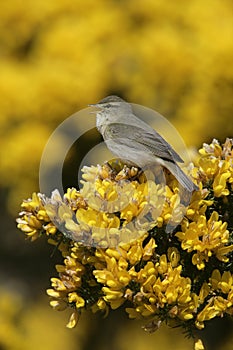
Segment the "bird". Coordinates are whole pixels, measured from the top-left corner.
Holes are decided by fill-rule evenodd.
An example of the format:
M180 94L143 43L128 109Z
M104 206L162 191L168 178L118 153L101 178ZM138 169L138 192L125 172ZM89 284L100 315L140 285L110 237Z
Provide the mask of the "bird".
M172 173L182 187L189 192L199 189L193 182L190 177L186 175L177 163L183 163L184 161L166 140L155 130L148 124L143 121L134 114L130 103L115 95L111 95L106 97L94 104L89 105L97 108L96 115L96 126L103 138L109 150L117 157L121 159L125 159L129 163L137 166L142 169L149 166L157 164L164 167Z

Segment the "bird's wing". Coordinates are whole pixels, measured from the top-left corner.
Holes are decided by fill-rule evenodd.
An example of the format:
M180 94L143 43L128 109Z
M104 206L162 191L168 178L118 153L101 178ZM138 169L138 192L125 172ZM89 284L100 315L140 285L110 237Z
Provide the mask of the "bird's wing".
M115 139L119 143L124 143L124 140L130 140L139 145L141 145L146 149L147 149L153 154L157 157L159 157L165 160L171 161L184 162L181 158L175 151L167 142L164 138L153 129L150 130L149 128L146 130L137 126L120 123L111 123L105 127L103 135L104 139L107 140Z

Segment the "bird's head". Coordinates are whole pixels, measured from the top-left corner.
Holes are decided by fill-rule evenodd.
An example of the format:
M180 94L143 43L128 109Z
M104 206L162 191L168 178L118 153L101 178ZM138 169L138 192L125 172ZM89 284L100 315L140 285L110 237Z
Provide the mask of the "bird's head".
M112 110L110 111L117 110L120 106L121 108L122 104L126 104L126 102L121 98L115 95L111 95L104 98L95 104L91 104L88 106L91 106L99 108L102 110Z
M114 123L118 123L127 120L132 111L131 105L119 97L114 95L110 95L103 99L98 102L99 103L89 105L89 106L98 108L100 110L96 112L91 112L96 114L97 128L102 130L109 124Z

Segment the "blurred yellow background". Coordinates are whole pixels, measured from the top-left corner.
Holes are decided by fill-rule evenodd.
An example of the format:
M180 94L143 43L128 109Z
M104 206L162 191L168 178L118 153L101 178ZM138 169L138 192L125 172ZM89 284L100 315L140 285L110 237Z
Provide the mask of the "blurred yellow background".
M78 332L63 329L66 322L65 316L49 309L48 300L41 298L49 284L49 277L55 275L56 254L50 259L51 249L45 242L25 243L22 234L15 229L14 219L22 199L30 197L32 191L38 191L38 173L40 158L47 140L55 128L68 116L110 94L117 94L130 102L144 105L159 111L175 126L189 147L198 147L216 137L221 141L233 135L232 111L233 73L233 3L229 0L193 0L189 1L135 0L50 0L10 0L1 2L0 9L0 170L1 205L0 267L1 295L0 312L2 319L0 323L0 348L8 350L25 349L47 349L38 339L37 334L43 334L49 349L87 349L85 338L92 334L91 329L97 327L93 317L89 316L89 324L81 319ZM168 340L174 330L161 330L152 336L146 335L130 320L126 333L119 323L119 336L115 349L140 348L154 349L155 345L162 350L174 348L174 339ZM192 342L185 342L181 333L176 339L177 349L192 349ZM94 140L89 136L83 142L83 153ZM71 163L67 165L67 181L69 185L69 174L76 171ZM217 349L231 349L221 343ZM140 344L141 338L147 345ZM102 329L101 338L105 334Z

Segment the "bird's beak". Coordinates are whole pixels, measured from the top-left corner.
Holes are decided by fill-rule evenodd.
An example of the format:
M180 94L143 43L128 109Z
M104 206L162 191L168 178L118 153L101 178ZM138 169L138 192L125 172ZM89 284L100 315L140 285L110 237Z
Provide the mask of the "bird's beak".
M98 104L88 104L88 107L94 107L100 109L98 110L102 110L102 106L101 105L97 103ZM96 114L98 112L96 110L92 112L89 113L93 114Z
M98 104L88 104L88 107L97 107L98 108L99 107L100 108ZM96 114L96 111L90 111L92 112L88 112L91 114Z
M98 104L88 104L89 107L94 107L101 108L101 104L96 103Z

